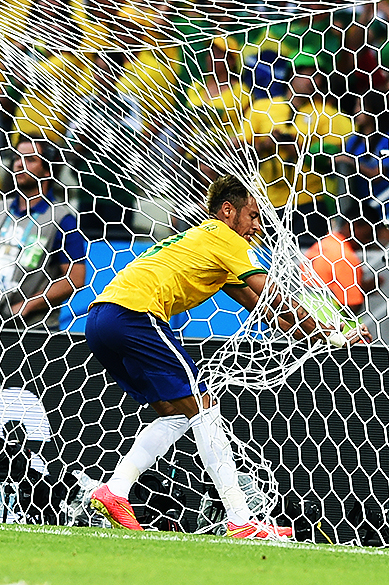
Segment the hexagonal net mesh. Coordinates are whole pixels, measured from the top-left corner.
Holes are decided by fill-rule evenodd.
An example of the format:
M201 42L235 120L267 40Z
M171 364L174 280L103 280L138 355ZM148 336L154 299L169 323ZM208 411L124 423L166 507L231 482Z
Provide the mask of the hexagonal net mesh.
M74 0L26 0L6 2L0 17L1 90L0 131L2 202L0 226L2 345L2 484L3 521L102 524L87 506L92 489L108 476L152 414L129 400L90 355L82 334L88 305L118 270L155 242L200 223L206 216L206 193L209 183L220 174L236 174L260 205L261 233L252 240L253 250L270 275L258 303L250 315L221 292L198 308L172 318L171 327L199 365L200 377L221 401L224 426L232 444L241 484L255 515L294 525L296 538L380 545L386 543L387 463L386 424L387 326L387 166L389 147L387 128L387 7L385 2L217 2ZM137 514L150 528L224 533L224 510L197 458L195 443L190 435L181 439L134 487L130 496ZM53 211L51 220L63 235L62 205L75 216L86 243L86 282L80 287L70 276L74 263L63 238L59 250L50 248L38 219L24 238L11 208L28 175ZM297 324L286 333L279 324L283 306L274 302L278 294L296 316L300 304L314 317L318 330L329 326L344 332L366 323L373 335L373 345L359 344L339 350L324 343L314 343ZM51 319L58 311L51 297L51 263L60 251L70 296L60 314L59 331L52 331ZM30 295L25 283L38 271L47 281L37 295L45 299L46 313L32 330L24 312ZM46 173L37 178L20 146L20 138L31 137L34 154L44 161Z

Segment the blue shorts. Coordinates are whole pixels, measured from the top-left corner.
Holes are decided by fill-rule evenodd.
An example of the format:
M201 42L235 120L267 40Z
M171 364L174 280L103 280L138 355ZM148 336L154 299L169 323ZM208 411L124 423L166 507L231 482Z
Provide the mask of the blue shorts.
M101 303L92 307L88 315L85 332L86 338L91 351L121 388L142 405L159 401L168 401L206 391L205 382L199 384L197 379L198 369L191 358L174 336L169 324L150 314L133 311L111 303Z

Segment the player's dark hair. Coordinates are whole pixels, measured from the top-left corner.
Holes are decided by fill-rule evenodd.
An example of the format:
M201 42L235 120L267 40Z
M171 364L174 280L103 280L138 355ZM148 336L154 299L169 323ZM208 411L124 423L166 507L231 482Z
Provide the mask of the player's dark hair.
M207 195L207 203L209 214L216 214L221 208L224 202L228 201L236 208L238 212L247 204L249 194L245 186L233 175L227 174L216 179L209 187Z

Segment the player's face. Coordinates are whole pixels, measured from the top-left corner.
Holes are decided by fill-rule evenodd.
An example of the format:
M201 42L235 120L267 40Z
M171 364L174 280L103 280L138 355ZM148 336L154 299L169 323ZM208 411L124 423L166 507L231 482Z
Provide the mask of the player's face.
M38 190L38 179L40 179L48 176L48 172L43 165L42 159L37 153L32 142L23 142L18 145L17 149L18 153L14 159L13 166L13 170L16 174L17 184L21 191L27 194L36 190Z
M248 241L252 240L251 239L260 228L259 217L259 210L255 198L249 195L247 203L240 211L241 212L235 210L231 228Z

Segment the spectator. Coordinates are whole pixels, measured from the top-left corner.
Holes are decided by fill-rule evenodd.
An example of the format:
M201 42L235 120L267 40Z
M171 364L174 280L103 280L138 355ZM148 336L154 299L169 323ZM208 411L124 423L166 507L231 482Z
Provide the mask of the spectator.
M213 141L220 142L220 137L229 137L233 143L242 136L242 126L243 112L249 105L250 88L241 79L240 73L241 69L241 60L239 44L231 35L227 37L216 37L212 40L211 47L207 50L203 73L201 81L196 81L189 87L187 95L188 101L188 107L193 113L192 118L195 133L201 127L205 133L207 128L213 136ZM210 180L214 180L219 171L214 166L211 168L202 161L199 165L204 184L208 184Z
M132 95L136 95L140 103L142 117L150 123L150 132L157 119L156 113L173 112L177 104L176 89L182 70L182 59L181 50L178 44L170 40L171 25L171 12L167 3L157 2L147 7L131 2L124 2L115 16L116 28L115 37L121 41L125 49L127 58L123 75L120 80L121 85L127 88Z
M33 74L35 68L33 59L31 54L23 44L14 40L2 47L0 63L0 109L0 125L1 131L0 146L5 147L7 142L6 137L7 133L12 129L14 121L13 118L15 111L23 95L23 88L32 80ZM16 71L18 71L17 75L12 74ZM23 70L23 74L18 72Z
M271 41L267 42L264 47L256 47L256 51L247 52L245 56L245 65L243 75L244 80L247 86L252 88L254 99L273 98L280 96L285 95L287 87L286 80L289 73L289 61L283 57L279 55L278 47L272 45Z
M384 7L384 2L376 4L372 3L364 4L356 14L356 18L351 21L348 26L344 27L345 49L340 52L338 62L339 70L346 76L349 90L355 95L361 95L370 90L386 92L389 86L389 78L386 60L384 56L383 45L387 39L387 23L384 24L386 15L381 20L377 18L377 8L380 4L380 12Z
M29 57L18 63L16 59L11 67L14 79L22 88L19 93L18 103L13 114L14 145L20 132L24 135L40 135L50 141L60 145L65 134L67 122L75 102L75 96L80 96L90 90L91 73L87 61L71 49L77 49L83 35L76 22L72 18L69 0L54 0L49 3L42 0L37 0L32 7L28 26L32 38L46 38L50 47L60 46L61 50L44 50L40 52L34 49Z
M245 110L249 104L250 87L241 81L239 73L241 68L239 46L236 40L232 37L214 37L211 47L207 54L205 65L205 70L202 81L196 81L188 90L188 106L197 111L200 117L203 116L205 124L212 125L215 129L220 128L228 135L234 137L241 132L241 117L239 113Z
M364 216L356 216L353 220L342 218L338 230L329 233L307 250L305 254L311 262L313 270L334 294L340 305L348 307L357 315L363 308L365 294L373 291L375 287L375 282L374 278L366 276L358 252L366 245L373 244L375 240L373 230L378 218L368 209L364 211ZM306 276L309 284L310 279Z
M48 144L38 138L22 137L18 143L12 169L15 174L16 188L1 204L0 215L0 284L2 292L0 311L4 327L15 325L25 327L34 325L51 329L58 329L59 305L85 283L85 256L83 239L77 230L76 219L66 204L55 201L51 183L53 154Z
M135 169L138 155L134 148L133 138L142 130L138 103L125 90L119 82L122 71L124 60L122 53L108 53L94 58L93 73L93 90L81 99L77 112L77 116L69 122L69 137L75 140L75 149L79 155L74 163L81 181L78 192L81 231L91 239L106 237L112 239L129 239L132 219L133 193L137 190L128 177Z
M331 88L338 81L337 66L337 56L342 44L342 34L336 24L336 18L339 11L334 12L326 9L323 5L304 1L294 8L298 11L302 11L307 15L289 21L277 22L269 27L269 36L279 42L278 50L282 56L291 60L309 55L315 56L319 71L327 76Z
M355 121L357 132L346 141L346 154L339 157L338 162L344 165L343 170L345 174L349 176L349 188L352 201L357 199L362 200L380 214L381 219L386 220L389 216L389 182L388 178L389 166L389 115L386 96L380 93L371 91L359 100Z
M336 195L336 189L330 181L334 171L332 157L341 151L344 137L350 135L352 128L351 119L341 113L330 103L326 101L322 75L317 72L314 58L307 55L296 58L294 63L295 73L290 80L286 98L264 99L255 101L250 109L245 112L244 131L246 140L255 150L256 165L266 185L269 199L281 216L294 184L297 196L293 218L293 231L299 238L299 242L302 247L308 247L328 232L328 218L331 212L327 202ZM304 145L308 151L305 155L301 174L295 178L295 167L301 155L300 150Z
M186 60L183 56L185 49L176 40L173 19L179 17L167 2L156 2L147 6L134 2L125 1L117 12L115 20L115 37L124 45L126 58L123 73L118 82L123 92L135 97L139 105L142 122L142 136L139 145L141 152L139 159L139 175L141 188L147 191L150 186L149 179L150 171L147 167L151 161L155 196L164 198L166 202L174 189L174 183L180 186L183 167L184 150L182 144L182 127L177 116L177 109L182 108L179 102L180 92L178 88L189 83L184 67Z

